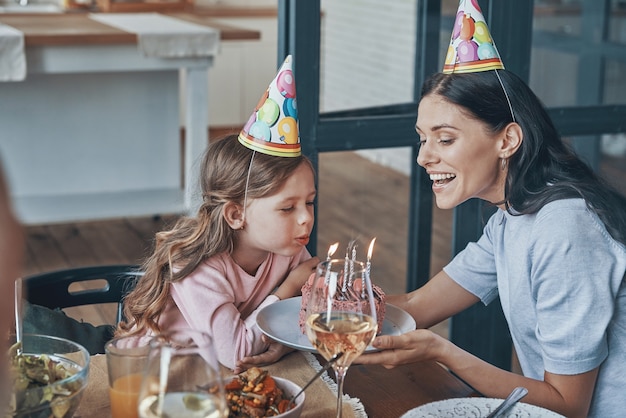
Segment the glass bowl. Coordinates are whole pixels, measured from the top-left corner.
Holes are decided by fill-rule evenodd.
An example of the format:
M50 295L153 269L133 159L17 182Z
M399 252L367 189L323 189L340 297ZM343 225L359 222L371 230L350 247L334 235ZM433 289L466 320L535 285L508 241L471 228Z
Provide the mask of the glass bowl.
M34 334L24 334L22 344L22 353L17 357L15 352L9 354L13 376L21 376L21 381L15 384L10 399L9 409L5 416L24 418L54 417L59 418L71 418L76 411L88 382L90 356L87 350L79 344L64 338ZM14 344L15 336L9 341ZM47 369L41 366L46 365Z

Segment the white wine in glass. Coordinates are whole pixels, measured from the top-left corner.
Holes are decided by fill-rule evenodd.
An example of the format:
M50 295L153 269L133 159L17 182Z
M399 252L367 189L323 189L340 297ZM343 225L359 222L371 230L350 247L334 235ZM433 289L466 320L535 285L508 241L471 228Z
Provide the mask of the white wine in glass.
M306 306L307 321L305 326L308 339L321 355L328 361L340 353L341 357L333 363L338 388L337 409L337 418L342 417L343 381L349 367L352 363L372 342L377 332L377 324L375 304L371 284L364 263L348 259L344 260L328 260L318 264L310 296Z
M155 337L151 344L147 365L145 369L139 394L139 406L138 410L140 418L228 418L228 409L224 387L217 357L214 351L212 339L205 333L188 329L179 329Z

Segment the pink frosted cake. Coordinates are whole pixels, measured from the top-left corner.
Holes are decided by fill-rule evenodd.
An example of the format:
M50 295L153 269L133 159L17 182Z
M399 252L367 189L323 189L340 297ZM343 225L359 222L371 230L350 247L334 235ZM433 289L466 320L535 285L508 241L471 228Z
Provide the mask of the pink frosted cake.
M375 301L376 314L378 327L378 334L382 333L382 327L386 311L385 294L383 289L373 283L372 288ZM312 291L313 283L315 276L312 274L308 281L301 287L302 299L301 308L299 312L299 325L302 333L306 333L305 326L306 318L306 307ZM357 279L357 281L354 285L355 288L360 288L358 281L361 279ZM345 301L346 307L353 302L349 302Z

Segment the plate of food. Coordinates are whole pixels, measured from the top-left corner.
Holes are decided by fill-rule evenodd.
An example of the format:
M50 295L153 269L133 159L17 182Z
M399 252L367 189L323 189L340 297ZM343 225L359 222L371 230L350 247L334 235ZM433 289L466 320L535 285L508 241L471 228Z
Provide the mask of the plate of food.
M293 297L276 302L263 308L259 313L257 317L257 324L263 333L269 337L287 346L302 351L317 352L310 342L301 327L300 314L302 306L302 297ZM414 319L405 311L393 305L387 303L385 306L385 313L382 325L382 330L378 335L399 335L413 330L417 327ZM377 350L370 346L366 349L366 353Z
M447 417L451 418L456 417L470 417L477 418L486 417L497 407L503 402L504 399L472 397L474 398L460 398L448 399L440 401L432 402L410 410L401 416L401 418L427 418L436 417L443 418ZM516 404L502 416L506 418L564 418L563 416L547 409L521 402Z

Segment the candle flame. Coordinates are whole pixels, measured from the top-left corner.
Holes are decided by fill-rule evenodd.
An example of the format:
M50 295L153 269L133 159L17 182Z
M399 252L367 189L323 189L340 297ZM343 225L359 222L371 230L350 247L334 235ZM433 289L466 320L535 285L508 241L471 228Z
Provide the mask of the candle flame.
M367 259L369 262L372 256L373 248L376 238L377 237L373 238L369 246L367 257Z
M329 247L328 254L329 259L336 251L339 245L339 242L337 242L335 243Z

